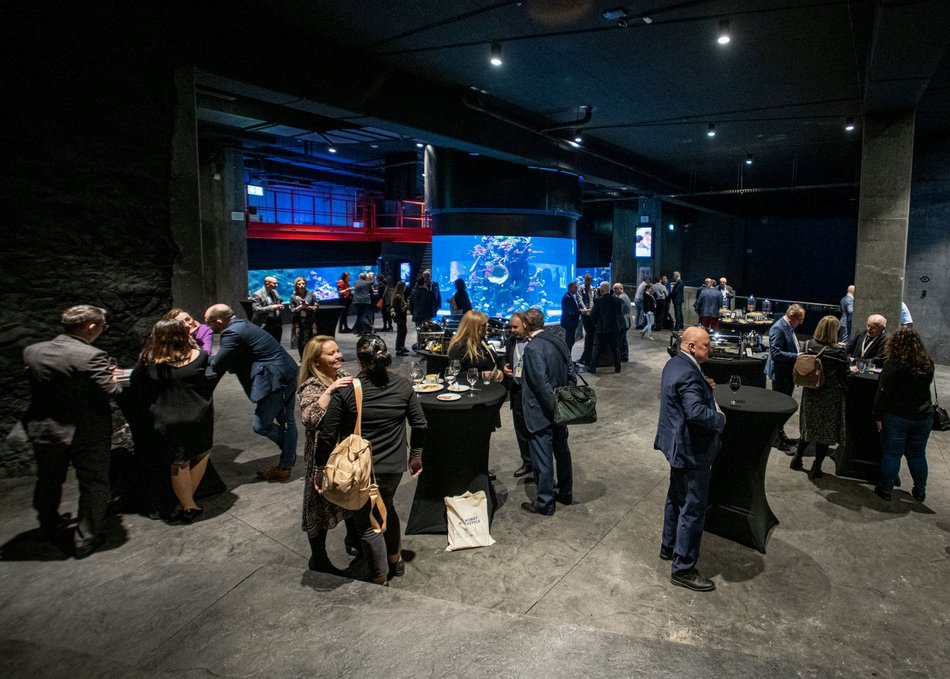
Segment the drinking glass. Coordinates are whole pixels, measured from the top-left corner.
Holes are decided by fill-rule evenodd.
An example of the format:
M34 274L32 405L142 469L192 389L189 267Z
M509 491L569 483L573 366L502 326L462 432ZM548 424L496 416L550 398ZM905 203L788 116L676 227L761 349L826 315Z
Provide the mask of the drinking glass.
M445 378L448 385L448 391L454 391L453 387L458 373L458 370L454 368L450 365L445 371Z
M474 388L475 383L478 381L479 375L479 371L476 367L472 367L468 369L466 375L466 379L470 386L469 397L473 397L475 389Z
M733 393L733 398L731 401L731 405L736 405L735 394L741 387L741 379L739 375L730 375L729 385Z
M449 366L456 375L460 372L461 369L460 360L456 359L450 360Z
M418 361L412 361L409 366L409 374L415 386L421 383L423 378L423 372L421 366Z
M482 371L482 381L484 386L488 386L494 378L495 374L495 368L491 371Z

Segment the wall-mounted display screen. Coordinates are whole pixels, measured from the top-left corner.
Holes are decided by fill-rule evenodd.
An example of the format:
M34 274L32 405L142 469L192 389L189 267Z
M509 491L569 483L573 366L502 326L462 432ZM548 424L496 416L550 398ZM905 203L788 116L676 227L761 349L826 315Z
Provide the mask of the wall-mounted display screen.
M640 227L636 229L636 236L635 257L652 257L652 227Z
M560 317L560 300L569 282L575 279L576 245L574 239L562 238L511 236L432 236L433 279L438 282L442 296L442 314L448 313L448 300L455 291L454 281L460 277L464 280L474 310L480 311L491 317L509 317L513 312L535 307L543 309L547 323L556 320Z
M319 300L338 299L338 291L336 282L344 271L348 271L351 275L350 279L351 285L354 279L360 272L367 271L376 274L376 265L360 265L358 266L346 266L252 270L248 272L248 282L249 296L261 288L265 277L272 276L278 279L277 292L284 301L289 301L293 291L294 280L298 277L303 277L307 282L308 290L314 291Z

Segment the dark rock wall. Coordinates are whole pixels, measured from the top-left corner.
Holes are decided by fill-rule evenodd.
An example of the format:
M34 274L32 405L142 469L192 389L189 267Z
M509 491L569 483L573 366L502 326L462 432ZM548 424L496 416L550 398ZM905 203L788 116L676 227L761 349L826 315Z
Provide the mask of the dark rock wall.
M77 303L91 303L108 309L110 329L97 343L126 365L132 363L153 319L170 306L173 247L168 228L168 191L174 90L162 23L145 3L60 3L52 13L44 3L17 2L5 6L4 22L0 22L0 48L5 82L0 147L5 150L0 190L5 219L4 235L0 242L0 302L4 311L0 320L0 475L27 473L33 465L28 454L10 449L3 440L26 405L27 389L21 358L23 346L58 334L61 310Z

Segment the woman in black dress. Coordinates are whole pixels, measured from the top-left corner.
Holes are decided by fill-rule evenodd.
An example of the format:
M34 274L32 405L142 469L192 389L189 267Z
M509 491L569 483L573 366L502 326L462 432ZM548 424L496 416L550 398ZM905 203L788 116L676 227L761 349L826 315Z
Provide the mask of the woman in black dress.
M405 342L407 334L407 319L408 301L406 297L406 283L402 280L398 280L395 286L392 298L392 318L396 326L395 354L401 356L405 356L409 353L405 346Z
M302 277L297 277L294 282L294 291L291 297L292 321L292 344L296 344L299 354L302 359L305 346L315 334L316 310L319 305L315 292L307 290L307 281Z
M152 454L162 457L170 467L171 485L179 504L169 518L170 523L191 523L203 510L194 502L194 493L204 474L213 440L214 417L212 396L214 383L206 374L209 358L207 353L197 347L185 323L175 320L160 320L155 325L141 352L139 361L129 379L141 420L145 424Z
M466 289L465 281L459 277L455 282L456 293L450 299L450 305L453 314L465 314L472 310L472 305Z

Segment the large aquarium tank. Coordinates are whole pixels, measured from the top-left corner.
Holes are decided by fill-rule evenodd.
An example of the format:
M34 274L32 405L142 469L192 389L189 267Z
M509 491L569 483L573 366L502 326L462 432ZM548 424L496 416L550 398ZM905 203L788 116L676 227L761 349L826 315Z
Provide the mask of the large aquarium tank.
M592 285L596 287L602 282L606 281L612 283L611 270L611 266L605 267L578 267L575 275L575 279L579 287L584 285L584 277L589 273L592 277Z
M575 276L576 246L574 239L545 237L448 235L432 237L432 273L442 292L441 315L448 314L448 300L455 291L454 281L460 277L464 280L474 310L480 311L491 317L508 317L514 312L534 307L544 310L546 322L557 321L560 316L560 299Z
M248 282L249 296L261 288L265 277L274 276L278 281L277 292L285 302L289 301L294 289L294 281L299 277L303 277L307 282L308 290L314 291L319 300L334 300L338 298L338 292L336 282L344 271L348 271L351 275L350 280L351 285L359 273L366 271L376 274L376 265L369 265L272 269L248 270Z

